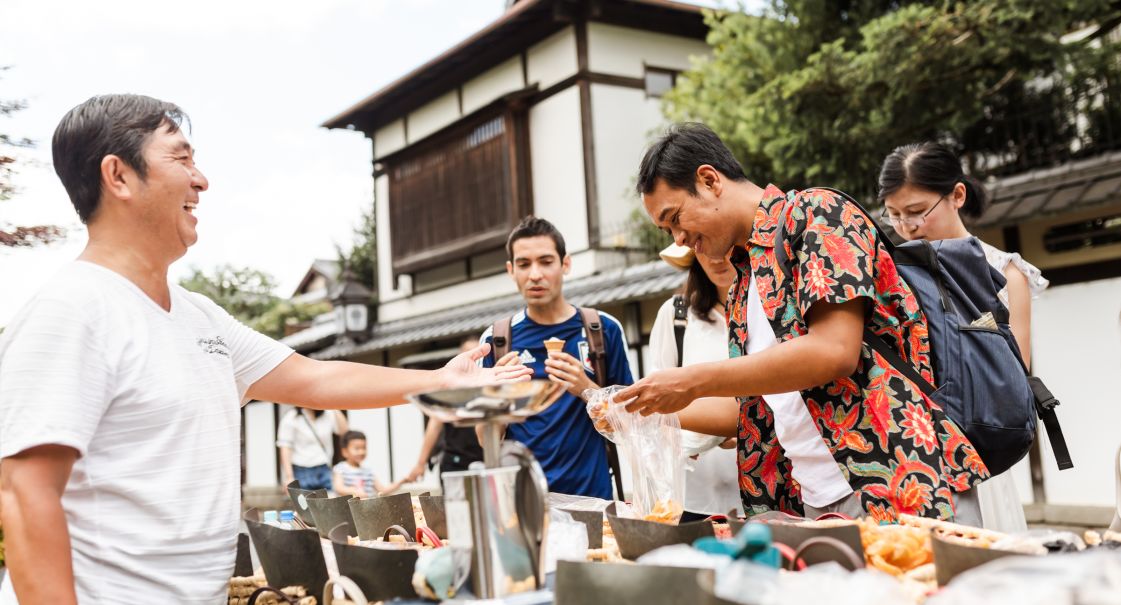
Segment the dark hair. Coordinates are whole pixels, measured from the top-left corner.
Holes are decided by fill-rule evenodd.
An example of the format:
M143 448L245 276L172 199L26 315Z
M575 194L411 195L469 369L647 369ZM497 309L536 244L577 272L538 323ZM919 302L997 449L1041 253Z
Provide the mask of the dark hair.
M184 122L190 123L188 117L178 106L146 96L129 94L95 96L70 110L57 125L52 141L52 152L55 171L65 188L82 222L87 223L97 210L101 193L101 162L106 155L115 155L137 172L141 179L146 178L147 167L143 157L143 148L151 134L163 126L174 134Z
M966 200L959 212L967 217L977 219L982 215L986 207L987 195L983 186L973 177L964 173L961 162L951 149L942 144L934 142L924 142L898 147L886 157L881 168L878 184L878 198L882 201L906 185L912 185L944 196L952 192L957 183L962 183L966 191Z
M566 249L563 237L553 224L544 219L529 215L520 222L509 235L506 245L506 249L509 261L513 262L513 251L512 247L515 241L521 239L542 236L547 236L553 239L558 255L562 260L566 255Z
M342 435L340 443L340 447L344 449L352 442L359 440L365 441L366 437L365 434L359 431L349 430Z
M688 275L684 289L683 295L686 303L696 316L711 323L710 312L720 301L717 287L704 270L699 261L694 260L688 271Z
M686 190L689 194L696 194L696 169L705 164L710 165L726 177L736 181L747 181L742 167L721 139L705 124L694 122L674 124L647 149L640 163L636 188L639 195L652 193L660 178L670 187Z

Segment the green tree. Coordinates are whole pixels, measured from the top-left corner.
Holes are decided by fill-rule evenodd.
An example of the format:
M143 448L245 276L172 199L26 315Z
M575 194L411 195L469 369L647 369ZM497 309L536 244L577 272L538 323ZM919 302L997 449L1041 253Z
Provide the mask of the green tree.
M270 274L259 270L237 267L227 264L216 267L209 273L195 267L187 278L180 281L180 285L188 290L205 295L240 321L260 332L275 338L283 337L285 326L290 323L307 321L331 309L329 303L308 304L294 304L275 295L276 281Z
M377 287L376 276L377 251L376 246L376 231L374 207L371 205L362 212L358 223L353 232L353 240L349 248L336 246L340 268L340 276L348 269L359 282L376 292Z
M0 222L0 248L25 247L53 242L62 238L65 233L61 228L53 225L15 226ZM0 132L0 203L7 200L19 192L14 182L16 158L13 154L16 149L34 147L34 142L27 138L16 137ZM26 101L0 99L0 117L6 118L27 107ZM8 70L11 66L0 66L0 72Z
M1117 23L1121 3L1114 0L1011 0L862 2L858 0L772 0L762 15L709 11L706 15L713 54L682 74L664 102L670 119L704 121L720 134L742 161L753 179L791 187L832 184L869 197L883 157L898 145L925 139L942 140L966 155L975 172L1028 162L1041 144L1075 149L1074 137L1086 137L1085 127L1078 127L1078 99L1106 98L1096 112L1113 112L1118 71L1118 45L1102 35ZM1076 41L1063 37L1093 23L1103 26ZM1035 141L1013 131L1031 116ZM1103 116L1089 115L1091 123Z

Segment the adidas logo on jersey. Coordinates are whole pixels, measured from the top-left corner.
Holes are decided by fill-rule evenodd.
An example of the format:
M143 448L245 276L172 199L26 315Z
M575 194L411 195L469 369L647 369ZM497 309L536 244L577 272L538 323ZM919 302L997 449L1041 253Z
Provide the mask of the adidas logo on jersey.
M531 353L528 349L522 352L519 356L520 362L524 365L528 365L537 361L535 357Z

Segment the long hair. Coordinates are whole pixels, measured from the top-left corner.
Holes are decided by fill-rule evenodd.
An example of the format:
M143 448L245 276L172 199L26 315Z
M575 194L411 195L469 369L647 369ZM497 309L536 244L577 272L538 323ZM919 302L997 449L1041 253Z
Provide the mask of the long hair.
M716 286L707 275L698 261L694 260L689 269L683 295L688 306L696 316L710 323L714 321L710 315L711 310L720 302L719 294Z

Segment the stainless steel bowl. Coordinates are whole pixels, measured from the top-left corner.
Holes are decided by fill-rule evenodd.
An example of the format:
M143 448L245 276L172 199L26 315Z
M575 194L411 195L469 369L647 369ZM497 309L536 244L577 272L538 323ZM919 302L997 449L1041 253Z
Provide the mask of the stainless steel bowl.
M548 380L538 380L434 391L410 395L409 399L413 402L429 417L458 426L471 426L483 423L518 423L545 410L557 400L563 391L563 386Z

